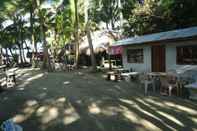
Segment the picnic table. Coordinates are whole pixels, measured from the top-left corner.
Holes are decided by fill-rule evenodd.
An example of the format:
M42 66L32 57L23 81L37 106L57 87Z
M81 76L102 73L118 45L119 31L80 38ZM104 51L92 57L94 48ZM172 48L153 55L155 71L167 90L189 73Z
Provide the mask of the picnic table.
M16 84L16 70L17 72L18 68L12 68L8 70L6 70L6 66L5 65L1 65L3 66L0 66L0 74L1 78L0 81L0 88L1 86L1 85L4 80L3 78L7 79L6 80L6 86L7 88L12 87L14 87Z
M118 73L122 73L129 72L129 70L127 69L121 68L117 68L119 69L114 69L114 71Z
M16 71L19 69L17 68L12 68L6 71L6 77L7 85L8 87L11 83L11 87L12 86L16 84Z
M154 77L163 77L167 76L167 73L165 72L152 72L148 73L149 76Z
M126 72L128 73L123 73L120 75L125 76L136 76L140 74L139 72Z
M118 81L119 77L119 74L113 71L109 71L111 72L107 72L107 80Z
M6 71L6 65L1 65L0 68L0 70Z
M66 67L69 72L73 70L74 70L75 66L76 65L67 64Z
M131 79L136 79L139 75L141 73L137 72L128 72L126 73L121 73L121 77L126 79L126 81L129 81Z

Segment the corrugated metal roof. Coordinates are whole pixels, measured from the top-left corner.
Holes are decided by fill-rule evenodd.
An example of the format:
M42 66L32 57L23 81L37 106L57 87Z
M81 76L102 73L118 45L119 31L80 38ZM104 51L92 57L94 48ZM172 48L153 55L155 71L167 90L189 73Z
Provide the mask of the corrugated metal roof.
M116 41L111 45L114 46L118 46L137 44L141 44L149 42L154 42L166 40L171 40L184 38L188 38L192 37L197 36L197 27L191 27L189 28L181 29L169 31L165 32L157 33L141 36L133 37L117 41Z

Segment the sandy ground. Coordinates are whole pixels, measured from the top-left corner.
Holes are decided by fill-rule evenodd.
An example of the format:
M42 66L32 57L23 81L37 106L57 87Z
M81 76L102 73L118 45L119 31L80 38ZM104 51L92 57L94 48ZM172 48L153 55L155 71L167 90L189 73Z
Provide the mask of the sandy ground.
M188 100L175 97L166 97L155 94L151 94L145 97L143 91L138 84L125 82L111 82L107 81L102 77L102 73L92 74L82 71L52 73L48 73L33 69L23 69L18 71L17 80L18 83L16 87L0 93L0 123L11 118L23 127L24 131L157 131L162 130L169 131L173 130L192 131L197 130L197 104Z

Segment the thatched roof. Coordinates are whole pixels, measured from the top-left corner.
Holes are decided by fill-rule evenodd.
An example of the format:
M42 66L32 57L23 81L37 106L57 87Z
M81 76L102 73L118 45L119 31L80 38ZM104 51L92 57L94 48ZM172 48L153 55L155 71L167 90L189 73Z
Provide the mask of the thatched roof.
M101 52L105 50L108 50L108 48L112 42L113 41L117 38L115 37L118 37L118 34L113 32L107 31L96 31L92 33L91 34L93 46L95 53ZM79 49L80 47L80 52L83 52L87 54L90 54L89 45L88 40L86 35L84 38L83 36L82 42L80 44Z

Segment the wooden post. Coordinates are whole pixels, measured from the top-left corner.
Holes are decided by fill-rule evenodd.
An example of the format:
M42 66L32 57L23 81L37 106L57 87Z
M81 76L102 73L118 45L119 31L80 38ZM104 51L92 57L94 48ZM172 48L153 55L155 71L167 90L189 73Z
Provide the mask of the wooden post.
M108 60L109 66L109 70L112 70L111 60L110 51L110 47L108 49ZM110 46L110 42L109 45Z
M108 57L109 65L109 70L112 70L111 60L110 53Z

